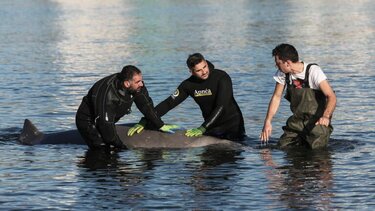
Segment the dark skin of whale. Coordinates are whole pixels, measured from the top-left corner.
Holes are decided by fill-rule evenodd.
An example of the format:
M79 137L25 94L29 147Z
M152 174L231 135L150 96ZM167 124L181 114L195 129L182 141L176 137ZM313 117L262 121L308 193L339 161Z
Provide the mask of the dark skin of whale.
M201 147L215 145L226 148L235 148L243 146L239 143L223 139L219 139L211 136L187 137L184 135L185 131L183 129L172 134L153 130L145 130L138 134L131 136L132 137L127 136L128 129L135 124L128 124L124 125L116 125L116 130L121 140L128 149L152 149L156 148L175 149ZM72 130L47 134L41 133L29 119L25 119L24 126L19 138L19 143L26 145L51 144L75 144L84 145L86 144L77 130Z

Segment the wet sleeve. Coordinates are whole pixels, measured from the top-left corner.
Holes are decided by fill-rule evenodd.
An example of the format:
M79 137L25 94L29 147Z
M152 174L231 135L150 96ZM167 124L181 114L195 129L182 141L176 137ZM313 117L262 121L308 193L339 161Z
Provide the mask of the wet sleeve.
M188 94L186 85L183 84L185 83L181 83L174 93L166 99L157 105L155 108L157 112L160 116L162 116L169 112L170 110L174 108L182 102L189 96Z
M219 118L222 114L225 108L228 107L229 102L231 102L233 94L232 82L229 76L227 76L221 78L218 83L218 93L219 93L216 100L216 105L213 111L210 115L202 125L204 127L207 129L215 123Z
M153 105L153 102L149 95L146 87L143 87L140 92L137 93L134 97L134 101L137 107L148 121L149 121L158 128L162 127L164 124L160 117L156 111Z

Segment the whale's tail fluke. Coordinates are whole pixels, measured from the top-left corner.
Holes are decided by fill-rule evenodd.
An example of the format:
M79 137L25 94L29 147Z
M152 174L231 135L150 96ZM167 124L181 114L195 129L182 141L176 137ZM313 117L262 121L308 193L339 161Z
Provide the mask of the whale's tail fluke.
M28 145L33 145L37 144L43 139L44 135L43 133L39 131L36 127L29 119L25 119L22 131L19 137L19 141L23 144Z

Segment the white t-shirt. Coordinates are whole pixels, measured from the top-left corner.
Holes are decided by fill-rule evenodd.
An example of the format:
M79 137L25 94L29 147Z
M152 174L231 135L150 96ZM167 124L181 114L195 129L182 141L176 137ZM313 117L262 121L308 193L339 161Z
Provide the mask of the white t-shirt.
M310 88L317 90L320 90L319 85L322 81L327 80L327 78L326 76L319 66L315 65L312 65L310 68L309 79L309 84ZM273 77L277 83L283 84L284 85L285 84L285 80L286 74L279 70L278 69ZM299 79L304 80L305 78L305 76L306 68L309 63L304 63L304 69L301 73L295 74L290 74L292 80ZM292 83L292 82L293 81L289 82Z

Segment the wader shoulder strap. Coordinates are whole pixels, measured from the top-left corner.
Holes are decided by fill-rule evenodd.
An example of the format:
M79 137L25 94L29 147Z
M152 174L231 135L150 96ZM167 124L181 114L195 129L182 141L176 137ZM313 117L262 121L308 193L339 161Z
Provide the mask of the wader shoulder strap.
M290 83L290 73L286 73L288 74L285 74L285 82L286 84L284 85L288 86Z
M315 65L319 66L315 63L310 63L312 64L308 64L306 68L305 77L303 87L306 88L310 88L309 83L309 79L310 67L313 65Z

